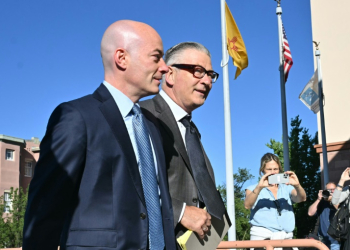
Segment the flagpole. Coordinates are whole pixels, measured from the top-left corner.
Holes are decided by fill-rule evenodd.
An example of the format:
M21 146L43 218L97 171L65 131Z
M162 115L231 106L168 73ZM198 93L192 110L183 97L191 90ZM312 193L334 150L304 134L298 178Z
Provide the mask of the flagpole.
M236 228L235 217L234 194L233 166L232 153L232 139L231 126L230 103L229 87L228 68L228 59L227 44L226 29L225 6L225 0L220 0L221 8L221 19L222 41L222 58L223 78L223 86L224 108L225 132L225 145L226 167L226 191L227 211L231 221L232 225L228 232L228 237L229 241L236 241Z
M279 67L280 73L280 77L281 99L282 118L283 140L283 146L284 166L284 170L286 171L290 171L289 154L288 133L287 118L286 104L285 87L284 63L283 54L283 42L282 23L282 19L281 17L282 13L282 9L280 5L280 0L277 0L277 6L276 11L278 22L279 47L280 63Z
M318 90L319 100L320 118L321 128L322 146L323 164L323 168L324 184L327 184L329 181L328 167L327 150L326 140L325 127L324 117L323 102L323 83L321 65L321 61L320 56L321 54L318 45L320 44L315 42L316 48L315 54L317 61L318 81Z

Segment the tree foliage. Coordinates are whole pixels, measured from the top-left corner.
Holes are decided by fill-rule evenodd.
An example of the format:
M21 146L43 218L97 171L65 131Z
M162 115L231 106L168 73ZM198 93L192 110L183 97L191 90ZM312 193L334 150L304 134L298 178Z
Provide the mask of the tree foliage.
M234 202L235 206L236 234L236 240L249 240L250 236L250 227L249 222L250 210L245 209L244 204L245 192L242 188L245 182L255 177L248 172L250 171L245 168L238 168L238 173L233 175L234 181ZM226 184L217 186L217 188L219 190L226 207L227 205ZM228 240L226 236L224 240Z
M4 213L0 221L0 248L21 247L23 238L22 234L24 222L24 218L27 201L27 194L24 193L22 188L16 188L14 191L14 188L11 188L10 195L10 199L12 202L9 213ZM0 198L0 213L2 213L7 205L4 201L4 197L2 195Z
M294 171L297 176L307 195L307 201L305 202L294 204L293 206L296 222L296 228L294 234L297 238L303 238L314 228L316 221L316 217L309 217L307 212L309 207L317 198L318 191L321 187L320 166L320 159L313 145L318 144L318 138L317 133L313 136L310 135L308 129L301 127L302 120L297 116L291 120L291 126L289 138L289 147L290 167L292 171ZM270 143L266 144L279 158L283 166L283 143L271 139Z

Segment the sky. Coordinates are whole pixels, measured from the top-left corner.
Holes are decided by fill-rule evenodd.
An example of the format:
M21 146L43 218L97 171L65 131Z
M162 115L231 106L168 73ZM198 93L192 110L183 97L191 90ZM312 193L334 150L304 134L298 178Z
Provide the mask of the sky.
M130 0L126 1L114 0L62 0L58 1L46 0L27 1L23 0L1 0L0 5L0 109L1 113L0 126L0 134L27 139L37 137L41 140L45 134L47 122L52 111L58 104L92 93L104 79L104 73L100 53L100 42L105 29L116 20L127 19L144 22L155 28L162 38L165 51L179 42L192 41L201 43L211 51L213 69L220 74L204 105L193 112L193 119L202 136L202 142L214 168L216 184L226 183L224 116L222 70L220 66L222 55L220 9L220 0ZM230 59L229 63L230 95L233 154L233 173L237 172L238 168L247 168L256 178L247 182L245 186L255 183L259 176L260 159L265 152L273 152L265 145L272 139L282 141L281 98L280 94L278 36L276 8L278 4L274 0L226 0L243 38L248 52L249 65L235 81L234 77L236 69ZM317 130L317 117L297 98L314 72L314 63L311 22L310 2L305 0L281 1L282 18L288 39L294 63L286 85L286 90L288 129L290 128L290 120L298 115L302 121L301 126L308 128L312 136Z

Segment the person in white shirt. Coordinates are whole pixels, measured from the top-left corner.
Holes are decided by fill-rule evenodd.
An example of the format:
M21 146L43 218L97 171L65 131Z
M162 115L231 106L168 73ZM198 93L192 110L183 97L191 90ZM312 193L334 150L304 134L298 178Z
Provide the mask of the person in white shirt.
M201 239L210 231L211 221L212 216L222 219L225 209L223 202L216 189L213 169L201 143L199 131L192 121L192 112L204 104L214 83L220 75L213 70L209 51L201 44L193 42L184 42L174 46L167 51L164 59L170 70L163 77L161 92L153 98L140 103L144 114L157 122L163 138L163 147L165 152L169 186L174 212L174 223L175 233L178 238L188 229L194 231ZM201 208L207 207L207 211Z

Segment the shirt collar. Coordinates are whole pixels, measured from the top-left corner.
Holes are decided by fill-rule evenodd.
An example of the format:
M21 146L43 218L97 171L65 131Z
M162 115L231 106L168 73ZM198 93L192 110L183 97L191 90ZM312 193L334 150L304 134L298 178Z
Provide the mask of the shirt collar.
M174 116L176 121L178 122L184 117L188 115L190 115L185 111L177 104L161 89L159 93L163 98L165 101L169 106Z
M119 90L106 81L103 81L103 83L109 91L116 103L118 107L123 118L125 118L129 114L132 109L134 105L134 103L124 94Z

